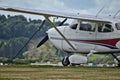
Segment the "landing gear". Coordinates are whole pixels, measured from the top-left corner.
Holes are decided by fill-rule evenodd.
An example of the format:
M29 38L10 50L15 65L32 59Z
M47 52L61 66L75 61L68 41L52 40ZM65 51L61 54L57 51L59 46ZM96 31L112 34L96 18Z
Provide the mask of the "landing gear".
M120 67L120 61L115 54L111 54L118 62L118 67Z
M120 63L118 63L118 67L120 67Z
M64 58L63 58L62 62L63 66L68 66L70 64L69 57L67 56Z

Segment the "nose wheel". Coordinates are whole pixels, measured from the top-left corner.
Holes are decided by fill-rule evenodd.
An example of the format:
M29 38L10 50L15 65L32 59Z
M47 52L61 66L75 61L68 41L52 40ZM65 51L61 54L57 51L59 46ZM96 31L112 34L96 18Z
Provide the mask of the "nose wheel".
M69 57L67 56L63 58L62 62L63 66L68 66L70 64Z

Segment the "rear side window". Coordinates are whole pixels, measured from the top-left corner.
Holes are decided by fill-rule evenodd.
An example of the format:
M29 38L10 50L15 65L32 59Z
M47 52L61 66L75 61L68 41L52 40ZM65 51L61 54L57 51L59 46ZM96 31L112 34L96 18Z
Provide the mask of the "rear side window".
M109 24L102 24L104 25L99 25L98 28L98 32L113 32L114 31L111 25Z
M120 31L120 23L116 23L115 25L118 31L119 29Z
M94 32L95 30L95 23L89 22L81 22L79 30L84 31L90 31Z

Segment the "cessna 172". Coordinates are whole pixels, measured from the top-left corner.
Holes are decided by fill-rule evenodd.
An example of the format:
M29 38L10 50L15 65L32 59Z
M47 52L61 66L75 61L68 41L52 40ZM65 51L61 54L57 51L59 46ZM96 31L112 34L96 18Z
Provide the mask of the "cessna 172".
M55 12L40 10L35 10L19 8L15 8L1 7L0 10L15 12L27 13L29 14L42 15L52 24L53 28L49 29L47 32L48 36L47 34L43 39L38 45L37 47L39 47L49 39L52 42L54 46L64 51L70 53L68 52L76 53L74 52L81 53L85 53L89 54L86 56L89 56L94 53L105 54L112 54L112 55L118 62L118 66L120 66L120 61L115 54L120 52L120 21L119 19L111 18L102 18L87 16L75 15L71 14L67 14ZM68 56L63 59L62 62L64 66L66 66L70 64L75 64L86 63L87 61L87 57L73 54L73 55ZM58 26L60 27L55 26L49 18L50 17L57 17L74 19L74 20L70 26L62 26L62 25L66 20L66 19Z

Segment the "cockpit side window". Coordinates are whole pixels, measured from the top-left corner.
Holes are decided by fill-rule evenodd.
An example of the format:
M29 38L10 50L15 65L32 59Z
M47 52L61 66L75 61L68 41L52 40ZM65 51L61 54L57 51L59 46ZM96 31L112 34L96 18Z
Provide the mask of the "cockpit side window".
M119 29L120 31L120 23L116 23L115 25L118 31Z
M79 24L73 24L69 27L72 29L77 29L77 25Z
M89 22L81 22L79 30L83 31L87 31L94 32L95 30L95 23Z

